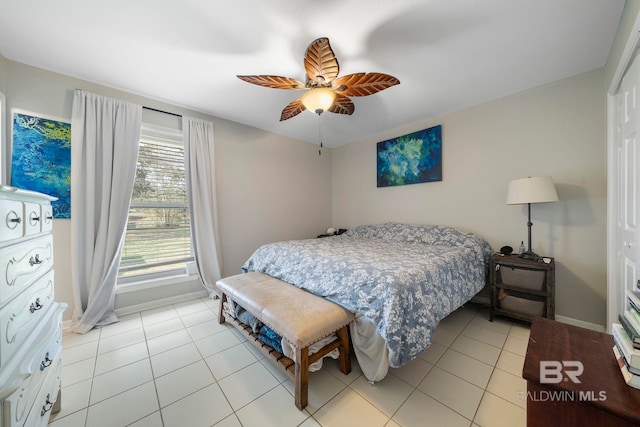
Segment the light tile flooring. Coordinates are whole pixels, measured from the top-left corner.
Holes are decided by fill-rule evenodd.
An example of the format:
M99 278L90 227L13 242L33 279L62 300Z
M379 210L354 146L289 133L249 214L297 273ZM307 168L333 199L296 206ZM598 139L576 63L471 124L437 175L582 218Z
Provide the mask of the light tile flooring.
M516 427L525 425L525 401L520 399L527 386L521 375L529 332L527 326L501 318L489 323L486 310L471 304L458 310L442 321L435 332L433 345L418 358L399 369L392 369L385 379L373 385L367 382L354 358L351 375L345 376L339 371L338 362L328 358L323 369L309 375L309 405L301 412L294 405L292 383L230 326L217 324L218 300L200 299L122 317L120 322L92 331L85 335L70 334L63 336L62 411L51 418L50 427L116 427L279 426L366 426L497 426Z

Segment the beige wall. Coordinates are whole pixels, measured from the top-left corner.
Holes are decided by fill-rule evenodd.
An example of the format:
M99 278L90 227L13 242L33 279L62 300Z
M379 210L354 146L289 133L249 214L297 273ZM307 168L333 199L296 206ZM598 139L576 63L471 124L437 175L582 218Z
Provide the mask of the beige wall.
M358 224L394 221L451 225L476 232L486 238L495 249L505 244L516 246L526 238L526 211L523 207L504 205L508 180L533 175L551 175L556 182L561 202L533 206L533 250L557 258L557 313L561 316L604 325L605 313L606 128L605 87L605 70L599 70L383 134L374 138L331 150L325 149L318 158L317 146L241 125L4 59L5 92L8 108L19 108L63 118L70 118L72 89L79 88L161 109L192 115L213 121L215 125L217 179L224 274L235 274L254 249L262 243L286 239L312 237L329 227L352 227ZM375 182L375 142L437 124L443 125L443 182L377 189ZM60 300L71 303L70 270L70 220L54 220L57 295ZM148 299L148 295L132 295L132 303Z
M236 123L169 105L153 100L36 68L6 59L5 64L7 109L17 108L70 120L73 89L78 88L164 110L193 116L213 121L216 147L216 171L223 264L223 272L228 275L237 273L245 259L261 244L284 239L312 237L320 233L330 225L331 211L331 150L325 149L319 158L316 145L265 132ZM71 246L70 220L56 219L54 223L54 243L56 299L72 305L70 245ZM150 301L155 298L168 298L202 289L199 285L190 284L157 291L143 291L117 295L117 308ZM143 110L143 119L176 127L178 122L174 117ZM70 318L72 307L65 312L65 319ZM4 69L0 61L0 79Z
M231 122L227 122L225 126L216 127L216 157L219 213L223 246L223 262L225 275L238 274L244 262L258 246L268 242L293 239L312 238L323 232L330 226L331 212L331 149L322 149L322 156L318 156L318 145L302 142Z
M525 206L505 205L507 185L510 180L529 176L550 175L556 182L560 203L532 205L533 251L556 258L556 311L558 315L600 325L605 325L606 270L606 111L604 73L601 69L396 130L333 150L333 226L349 228L359 224L392 221L411 223L450 225L474 232L486 238L495 250L504 245L518 246L521 240L527 241ZM443 181L397 187L376 188L376 142L439 124L443 127Z

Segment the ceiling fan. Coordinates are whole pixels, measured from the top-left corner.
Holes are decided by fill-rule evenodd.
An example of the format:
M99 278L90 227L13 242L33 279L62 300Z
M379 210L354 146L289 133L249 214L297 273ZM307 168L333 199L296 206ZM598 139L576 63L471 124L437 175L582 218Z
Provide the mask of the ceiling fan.
M280 121L286 120L295 116L307 109L319 115L326 111L341 114L351 115L355 108L349 96L365 96L373 94L400 83L398 79L390 75L376 72L366 73L362 72L339 77L339 64L330 46L328 37L315 39L308 47L304 59L304 65L306 73L305 84L293 78L271 75L237 75L241 80L264 87L289 90L304 90L304 94L285 107L281 114Z

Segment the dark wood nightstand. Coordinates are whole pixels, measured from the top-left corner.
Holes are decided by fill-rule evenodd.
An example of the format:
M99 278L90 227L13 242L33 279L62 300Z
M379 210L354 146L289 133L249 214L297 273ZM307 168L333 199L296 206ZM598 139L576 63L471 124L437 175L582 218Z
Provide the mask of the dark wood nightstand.
M346 232L348 230L346 229L338 229L335 233L331 234L326 234L326 233L318 235L317 238L322 238L335 236L340 235Z
M555 319L555 262L553 258L549 258L549 263L521 258L516 255L507 255L495 254L491 256L490 273L490 321L497 314L531 322L534 318L540 316Z

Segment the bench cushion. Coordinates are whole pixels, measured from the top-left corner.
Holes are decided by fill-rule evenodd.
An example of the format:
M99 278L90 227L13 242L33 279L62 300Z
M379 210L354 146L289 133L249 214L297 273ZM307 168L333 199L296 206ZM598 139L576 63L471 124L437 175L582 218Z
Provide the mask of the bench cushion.
M340 306L321 297L312 294L295 286L263 273L249 272L221 279L216 283L219 289L235 302L251 313L297 348L304 348L333 333L352 322L354 318L354 314Z

